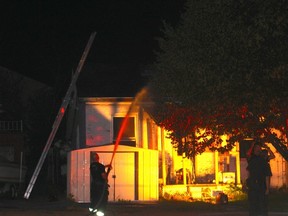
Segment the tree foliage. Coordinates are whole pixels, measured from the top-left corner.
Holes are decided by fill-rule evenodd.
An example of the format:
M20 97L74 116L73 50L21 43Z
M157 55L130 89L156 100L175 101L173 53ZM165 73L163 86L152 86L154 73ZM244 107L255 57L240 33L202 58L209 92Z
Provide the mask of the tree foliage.
M158 109L158 123L169 131L173 143L180 153L185 152L188 157L204 151L206 147L215 150L225 151L230 149L234 146L236 141L240 141L248 137L265 141L276 136L271 128L279 130L283 135L287 135L288 101L288 69L287 65L288 53L288 19L287 15L288 3L284 1L254 0L256 1L224 0L215 1L203 0L199 1L189 0L187 4L186 10L182 17L182 23L176 29L166 25L164 32L165 37L159 40L161 50L158 54L157 62L153 65L154 73L150 85L150 96L154 98ZM223 146L221 136L228 133L227 144ZM205 131L199 134L200 127ZM284 142L282 137L277 138Z

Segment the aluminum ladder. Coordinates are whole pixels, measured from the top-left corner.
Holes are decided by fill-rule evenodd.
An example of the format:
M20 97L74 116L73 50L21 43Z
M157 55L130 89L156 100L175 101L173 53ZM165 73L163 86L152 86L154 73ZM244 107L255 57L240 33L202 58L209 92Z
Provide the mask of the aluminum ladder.
M93 32L90 36L90 37L83 53L76 70L72 78L70 85L62 102L61 106L59 110L56 118L52 127L52 130L49 136L47 141L40 158L32 176L28 186L24 195L24 198L28 199L34 186L40 171L47 155L51 145L64 115L67 107L70 101L70 98L77 80L91 47L95 37L96 33L97 32Z

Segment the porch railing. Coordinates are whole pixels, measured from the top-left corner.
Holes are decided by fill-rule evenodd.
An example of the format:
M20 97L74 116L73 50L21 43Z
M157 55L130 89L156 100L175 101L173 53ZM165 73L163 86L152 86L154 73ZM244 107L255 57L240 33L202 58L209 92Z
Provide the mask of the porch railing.
M18 121L0 121L0 132L21 132L23 131L23 127L22 120Z

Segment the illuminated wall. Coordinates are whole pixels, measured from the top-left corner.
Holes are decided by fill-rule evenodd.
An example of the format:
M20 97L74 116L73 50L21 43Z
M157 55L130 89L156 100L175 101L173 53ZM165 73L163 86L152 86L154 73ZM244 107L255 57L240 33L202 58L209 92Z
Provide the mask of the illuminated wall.
M179 182L179 170L181 171L180 175L187 175L186 176L186 184L201 183L209 184L235 182L240 183L240 160L239 151L238 147L233 148L229 153L222 154L217 152L213 152L207 151L200 154L196 156L195 161L195 177L193 174L193 169L192 160L178 155L176 149L172 148L171 142L168 138L163 139L165 143L164 148L165 153L162 152L161 163L165 157L162 171L163 169L164 176L169 177L163 180L164 185L177 184L184 184L183 176ZM184 174L183 169L187 172ZM167 137L167 133L166 135L163 137Z
M200 155L198 155L197 154L195 164L196 162L196 182L199 183L213 183L213 180L215 180L215 161L214 156L215 158L215 153L213 152L205 152Z
M119 146L114 160L112 164L113 168L110 173L109 178L109 201L125 201L138 200L145 201L158 200L159 196L158 185L158 151L125 146ZM114 146L112 145L108 145L106 146L96 147L71 151L68 157L68 172L67 176L68 180L67 194L73 195L73 198L78 202L85 203L90 202L90 174L89 170L90 164L90 152L97 152L100 157L100 162L104 164L109 164L110 162Z
M113 143L113 117L124 117L129 109L131 102L119 102L115 103L107 101L103 102L99 101L91 102L93 101L85 103L85 144L87 147L96 146ZM135 125L138 121L137 117L137 113L133 112L135 113L131 113L131 117L135 117Z

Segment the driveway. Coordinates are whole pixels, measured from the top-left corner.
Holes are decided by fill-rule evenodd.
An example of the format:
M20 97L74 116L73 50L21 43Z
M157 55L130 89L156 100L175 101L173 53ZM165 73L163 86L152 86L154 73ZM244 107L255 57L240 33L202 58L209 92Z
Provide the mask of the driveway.
M191 207L187 206L184 207L176 203L172 205L164 205L156 203L126 202L128 203L109 203L107 209L106 216L135 216L133 215L142 216L192 216L232 216L246 216L249 214L244 210L233 210L229 204L221 209L216 210L206 209L197 209L193 208L193 203L191 203ZM88 204L83 204L75 203L67 201L62 201L50 202L43 200L39 199L35 200L29 200L22 199L18 200L0 200L0 215L3 216L89 216L88 208ZM270 212L268 216L281 216L288 215L288 212Z

